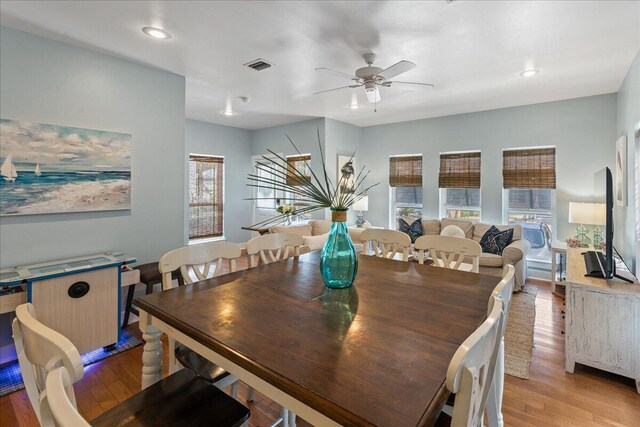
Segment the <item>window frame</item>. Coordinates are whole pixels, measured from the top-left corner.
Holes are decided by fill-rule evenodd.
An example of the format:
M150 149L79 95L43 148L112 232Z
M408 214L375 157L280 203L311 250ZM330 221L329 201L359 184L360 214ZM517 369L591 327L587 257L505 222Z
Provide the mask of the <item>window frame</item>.
M420 209L421 213L421 218L423 218L424 210L424 193L423 196L423 204L413 203L396 203L397 189L399 187L389 187L391 191L390 192L390 208L389 225L390 229L397 230L398 217L396 215L397 209L405 207L408 208L415 208ZM420 192L423 193L423 187L411 187L414 188L420 188Z
M286 191L284 194L283 201L287 203L293 204L295 208L302 207L310 206L312 202L299 202L298 199L299 196L295 193ZM289 155L285 157L289 165L289 160L293 158L308 157L308 159L305 159L309 169L309 175L308 179L313 180L311 171L312 165L312 158L310 153L300 153L302 154ZM298 217L297 213L295 216Z
M192 153L188 153L187 160L187 171L188 175L187 184L187 192L186 208L188 213L186 221L187 221L186 234L188 245L203 243L214 241L225 240L225 227L224 222L226 211L226 167L225 163L226 157L222 155ZM190 178L192 157L208 157L221 159L222 171L221 175L222 179L222 187L221 185L222 194L221 198L222 210L221 232L220 236L213 236L191 237L190 228L191 214L190 210L192 205L190 201L191 185ZM215 201L213 204L215 210Z

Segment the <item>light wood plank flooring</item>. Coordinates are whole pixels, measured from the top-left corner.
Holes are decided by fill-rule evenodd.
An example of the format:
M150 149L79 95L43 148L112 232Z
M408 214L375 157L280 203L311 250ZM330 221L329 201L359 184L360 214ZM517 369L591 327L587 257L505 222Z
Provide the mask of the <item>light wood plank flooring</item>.
M506 426L640 426L640 396L636 393L634 380L610 374L594 369L577 365L575 374L565 374L563 359L564 344L562 310L564 300L550 292L549 286L541 283L531 283L527 285L538 288L535 334L535 344L531 369L531 379L527 380L506 376L505 392L503 409ZM143 348L138 347L107 359L86 368L86 375L76 386L76 393L79 409L89 420L140 390L141 353ZM38 426L37 420L31 408L25 390L0 398L0 426ZM257 393L255 401L247 404L251 410L250 426L268 426L279 415L279 406ZM246 387L241 386L239 393L243 402L246 395ZM137 331L137 324L133 324L128 328L133 332ZM302 427L309 425L300 419L298 425ZM167 366L165 342L165 367Z

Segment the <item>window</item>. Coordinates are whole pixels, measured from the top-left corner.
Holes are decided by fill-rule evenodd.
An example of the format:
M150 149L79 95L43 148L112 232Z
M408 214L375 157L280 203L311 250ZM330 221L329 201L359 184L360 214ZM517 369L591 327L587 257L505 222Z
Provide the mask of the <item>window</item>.
M399 218L410 224L417 219L422 218L423 199L422 184L422 155L411 155L409 156L396 156L390 158L390 165L389 182L391 189L391 227L399 228Z
M286 182L288 185L299 186L304 185L311 181L311 155L310 154L287 156L287 173ZM291 203L295 206L296 210L310 205L310 202L307 201L305 197L292 193L287 194L288 198L284 203ZM296 170L301 172L303 176L301 176L294 171Z
M531 242L531 250L528 256L529 260L549 262L551 255L550 247L555 205L555 148L538 148L534 149L504 150L503 155L504 216L504 220L509 224L518 224L522 226L524 238Z
M460 152L458 153L441 153L440 158L439 183L440 191L440 206L441 216L446 218L470 220L476 222L480 220L481 209L480 197L481 175L481 152Z
M189 158L189 240L217 237L221 237L223 233L223 181L224 157L197 155L192 154Z

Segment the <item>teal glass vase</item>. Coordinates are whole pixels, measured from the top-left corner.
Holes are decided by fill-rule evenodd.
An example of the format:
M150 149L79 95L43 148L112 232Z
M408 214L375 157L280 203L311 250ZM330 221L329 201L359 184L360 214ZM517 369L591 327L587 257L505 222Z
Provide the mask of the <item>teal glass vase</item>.
M357 255L346 225L346 210L332 210L332 224L327 241L321 253L321 258L320 267L322 279L328 288L346 288L352 286L356 276L358 265Z

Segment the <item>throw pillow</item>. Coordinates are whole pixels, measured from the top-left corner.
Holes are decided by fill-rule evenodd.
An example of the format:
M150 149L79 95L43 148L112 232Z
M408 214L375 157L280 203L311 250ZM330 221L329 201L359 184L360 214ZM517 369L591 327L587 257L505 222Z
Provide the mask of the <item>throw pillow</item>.
M416 219L410 226L404 219L399 219L399 231L407 234L411 238L411 242L414 243L423 233L422 223L421 219Z
M445 227L444 228L439 235L443 236L454 237L464 238L466 237L464 231L459 227L455 225L449 225Z
M501 255L503 251L511 242L513 238L514 229L512 228L501 231L496 226L491 226L483 236L480 241L480 243L483 252Z

